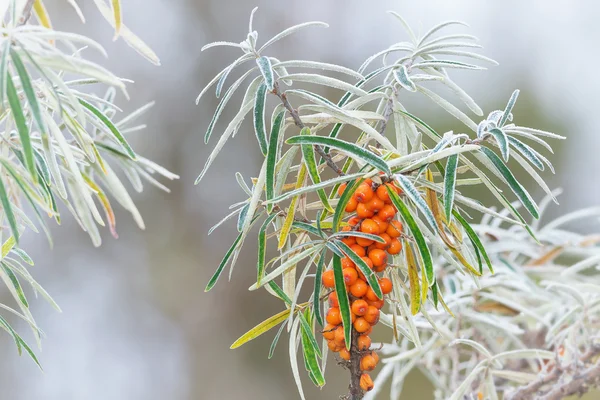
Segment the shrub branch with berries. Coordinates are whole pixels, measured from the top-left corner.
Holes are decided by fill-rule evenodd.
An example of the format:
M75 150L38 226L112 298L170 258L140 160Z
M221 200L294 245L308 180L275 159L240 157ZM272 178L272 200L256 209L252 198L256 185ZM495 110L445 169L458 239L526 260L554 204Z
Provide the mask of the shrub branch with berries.
M357 70L318 61L276 59L270 53L270 45L301 29L328 26L321 22L309 22L286 29L259 47L257 32L252 29L253 9L247 38L242 43L216 42L203 47L229 46L243 53L204 88L197 101L214 86L220 102L206 132L205 143L211 139L223 111L239 88L246 88L239 111L227 124L197 181L201 180L229 138L250 131L243 123L246 117L253 120L253 129L264 160L250 186L239 172L235 177L248 198L230 207L234 210L208 232L235 217L239 233L205 289L211 290L228 265L230 278L243 244L255 225L258 229L257 278L250 290L262 289L284 302L284 310L254 327L231 345L234 349L278 326L269 357L285 329L289 335L289 358L300 396L304 399L298 362L299 352L310 380L317 386L324 386L327 355L330 351L350 373L348 399L374 398L385 381L391 380L391 398L398 399L408 372L417 368L431 380L437 399L490 398L521 399L537 397L555 399L587 390L598 383L600 280L595 266L600 263L599 239L567 231L564 224L599 214L598 208L586 209L541 225L538 218L556 197L537 171L554 168L540 150L552 151L547 139L565 139L559 135L514 124L512 114L519 92L515 90L504 109L491 112L486 118L477 103L448 76L451 69L482 70L478 62L495 63L472 50L480 47L473 36L466 34L441 35L449 25L464 25L457 22L441 23L418 38L401 16L391 12L408 33L408 41L398 42L368 58ZM425 119L409 111L410 93L422 94L465 125L465 132L439 134ZM513 174L514 164L524 170L548 195L538 205ZM494 195L501 207L483 203L460 192L471 185ZM434 91L443 87L482 121L477 124L468 114ZM380 325L389 328L390 343L372 343L371 332ZM227 77L251 63L225 91ZM383 366L374 380L371 375L382 358ZM268 260L269 244L279 252ZM301 297L307 285L313 292L308 298ZM267 107L268 98L278 101L274 108ZM323 89L316 92L304 88L304 84Z

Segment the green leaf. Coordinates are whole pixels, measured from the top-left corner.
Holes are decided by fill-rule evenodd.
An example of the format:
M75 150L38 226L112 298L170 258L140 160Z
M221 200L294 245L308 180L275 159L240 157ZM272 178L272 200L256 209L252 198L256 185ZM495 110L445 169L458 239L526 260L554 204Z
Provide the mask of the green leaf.
M265 125L265 120L264 113L266 101L266 85L263 83L261 83L258 89L257 94L255 99L254 112L254 126L255 132L261 151L263 155L267 155L267 137Z
M257 325L239 338L231 345L230 349L235 349L254 339L268 331L274 327L285 321L289 316L291 312L291 309L287 309L277 314L276 314Z
M337 255L333 255L333 265L335 285L335 291L337 296L342 319L345 336L346 349L350 349L351 343L352 325L350 305L342 270L341 258Z
M502 129L498 128L493 128L488 130L489 133L494 136L499 147L503 158L507 162L509 158L509 149L508 138L506 134Z
M37 96L33 87L27 71L20 57L14 48L11 48L11 57L20 79L23 90L28 101L35 121L40 131L45 133L45 125L43 121L39 104L37 100Z
M539 212L537 206L527 191L516 179L501 159L491 150L482 146L481 150L492 162L494 166L501 174L508 183L511 189L517 196L521 202L534 218L539 219Z
M238 232L242 232L243 228L243 225L246 219L249 210L250 204L246 204L241 210L239 216L238 214L237 228Z
M281 111L276 116L273 124L272 124L267 155L266 188L266 201L273 199L274 195L276 173L275 172L277 161L279 135L284 124L285 111ZM273 207L271 203L267 206L270 213Z
M12 235L16 240L18 244L20 235L19 236L19 231L16 219L12 209L12 206L7 193L3 180L0 177L0 200L2 204L3 211L6 213L6 217L8 220L11 229Z
M260 284L265 270L265 258L266 252L267 234L267 230L270 224L273 220L279 214L271 214L263 223L259 231L258 240L258 250L257 273L257 283Z
M344 253L347 257L351 259L356 265L367 279L369 284L379 299L383 299L383 294L380 287L377 276L371 268L367 265L363 259L359 256L347 245L341 241L336 241L335 243Z
M429 208L425 200L421 196L419 192L410 180L401 174L394 175L394 177L406 195L414 202L417 207L425 216L429 224L432 228L434 232L437 230L437 226L435 218L432 212Z
M322 280L322 276L325 264L326 249L324 248L320 253L315 274L314 288L313 295L313 307L315 318L317 322L320 326L324 326L322 316L321 303L320 296L321 292Z
M490 259L481 241L476 233L470 225L457 211L453 211L453 214L457 221L462 225L464 229L471 241L475 249L479 251L483 257L491 273L494 273L493 267Z
M331 147L355 157L388 174L391 174L391 170L385 161L374 153L352 143L335 138L316 136L312 135L310 136L295 136L288 139L285 143L292 144L298 144L319 145Z
M346 188L340 197L337 204L334 215L332 224L332 228L334 232L339 231L340 225L345 212L345 209L348 202L356 189L361 182L362 184L363 178L358 180L348 182Z
M444 201L446 221L450 221L450 217L452 212L453 205L455 192L456 178L457 169L459 156L456 154L451 156L447 159L445 175L444 180Z
M398 211L408 226L414 238L423 262L423 265L425 269L429 285L432 285L435 279L435 276L432 258L425 239L409 209L403 202L398 194L389 187L386 187L390 198Z
M309 175L311 179L314 184L319 184L321 180L317 165L314 149L313 145L302 145L301 148L303 156L304 161L308 169ZM329 203L327 195L323 189L318 189L317 193L326 210L333 213L333 209ZM310 128L306 127L301 130L301 135L311 135Z
M2 51L0 62L0 104L4 104L5 95L7 87L8 69L8 56L10 52L11 42L10 40L5 40L4 45Z
M286 325L284 324L282 324L279 329L273 340L269 350L268 359L271 359L274 353L275 349L280 337L282 332Z
M205 289L205 293L211 290L217 282L224 269L232 255L234 251L240 242L242 238L242 234L240 233L226 253L224 257L213 275L210 279Z
M269 91L273 91L274 87L274 76L272 67L270 59L268 57L262 56L256 60L258 66L263 77L266 85L266 87Z
M417 89L415 84L410 78L406 67L402 64L393 71L394 77L398 84L399 84L405 89L411 92L416 92Z
M313 379L316 386L321 387L325 384L325 380L322 372L320 368L317 356L318 347L315 347L313 343L310 339L309 335L304 328L304 325L302 325L303 329L301 331L301 340L302 344L305 363L307 370L310 374Z
M86 108L102 122L114 136L124 149L132 160L136 160L137 156L124 137L118 129L107 116L91 104L86 101L82 99L79 99L80 104Z
M526 158L534 165L540 170L542 171L546 168L543 163L540 159L537 152L527 145L521 141L509 135L508 139L509 143L514 147Z
M502 115L499 121L498 125L499 127L503 127L506 122L508 121L519 94L519 90L515 90L512 94Z
M6 266L6 264L2 261L2 268L3 272L7 275L16 293L18 298L24 307L29 308L29 305L22 288L18 279L12 270Z
M35 182L37 179L37 175L35 165L33 149L31 143L30 133L28 129L27 124L16 89L10 74L6 74L7 88L7 96L13 116L19 135L25 158L25 164Z

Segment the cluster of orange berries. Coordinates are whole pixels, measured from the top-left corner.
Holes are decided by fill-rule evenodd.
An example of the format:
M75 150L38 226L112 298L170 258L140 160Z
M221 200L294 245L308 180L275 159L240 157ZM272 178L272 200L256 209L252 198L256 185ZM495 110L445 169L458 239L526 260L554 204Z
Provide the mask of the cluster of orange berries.
M386 269L388 256L400 253L402 245L399 239L403 230L402 222L395 220L396 210L388 194L387 186L399 194L401 190L391 183L377 184L369 178L359 185L345 208L346 213L356 213L348 221L348 225L341 230L349 232L354 231L377 235L383 239L383 243L359 236L346 236L342 241L376 273L381 273ZM338 354L341 359L349 361L355 351L360 357L360 368L361 372L360 385L365 392L373 389L373 382L368 372L374 370L379 361L379 356L371 348L371 339L369 335L379 320L380 310L384 304L384 300L377 297L364 275L350 258L346 257L341 260L344 280L348 290L354 334L359 335L356 344L347 349L345 343L345 339L338 299L335 291L330 294L328 299L330 307L326 317L327 324L324 328L323 335L328 342L329 349ZM322 277L323 287L331 289L335 286L333 270L327 270ZM379 278L379 284L384 295L389 294L394 286L388 278ZM347 187L344 183L339 190L340 196Z

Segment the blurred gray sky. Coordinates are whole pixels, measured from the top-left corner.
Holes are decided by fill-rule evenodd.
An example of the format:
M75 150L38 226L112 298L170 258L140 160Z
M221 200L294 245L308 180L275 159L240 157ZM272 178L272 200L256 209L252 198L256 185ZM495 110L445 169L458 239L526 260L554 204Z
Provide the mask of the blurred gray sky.
M107 47L110 57L105 63L119 75L135 79L129 90L132 100L123 107L130 110L154 99L157 104L147 118L149 129L134 135L130 139L136 150L181 175L181 181L169 184L172 194L161 193L149 186L136 200L148 226L145 232L137 231L127 213L118 212L119 240L114 241L106 231L104 246L96 250L72 220L54 229L56 246L51 253L40 235L28 234L26 247L37 262L32 272L63 308L61 315L41 301L33 301L33 311L47 335L40 357L46 372L40 374L28 359L19 357L6 335L2 336L0 386L5 397L13 399L279 399L296 398L283 339L273 360L266 361L272 333L236 351L229 351L230 344L246 330L280 309L265 293L245 291L252 282L255 254L249 240L230 285L223 279L209 295L202 290L236 232L230 223L209 237L205 232L227 212L228 205L244 198L233 178L235 171L258 171L260 158L253 135L241 133L229 143L200 186L192 185L210 150L201 140L217 101L207 96L198 107L193 101L205 83L237 55L236 49L218 49L200 54L201 45L214 40L242 41L246 36L249 11L258 4L255 26L261 42L288 26L309 20L325 20L331 28L308 30L273 46L272 54L281 59L304 58L333 62L357 68L367 56L406 37L400 25L384 11L392 9L400 13L421 33L439 21L459 19L470 24L469 32L478 36L486 54L501 64L484 72L456 73L457 81L488 111L503 107L515 87L524 91L514 114L541 129L560 129L570 140L555 146L558 154L551 157L559 173L550 182L565 189L559 212L599 204L600 186L594 172L599 169L597 120L600 52L597 43L600 32L597 1L406 1L310 0L291 2L265 0L254 3L230 0L208 1L124 0L124 22L150 44L162 59L162 68L152 67L121 42L112 43L112 31L90 3L83 7L89 23L83 27L63 0L49 2L55 17L54 26L60 29L87 32ZM327 373L328 385L322 392L306 387L308 399L330 399L345 391L345 373L330 363Z

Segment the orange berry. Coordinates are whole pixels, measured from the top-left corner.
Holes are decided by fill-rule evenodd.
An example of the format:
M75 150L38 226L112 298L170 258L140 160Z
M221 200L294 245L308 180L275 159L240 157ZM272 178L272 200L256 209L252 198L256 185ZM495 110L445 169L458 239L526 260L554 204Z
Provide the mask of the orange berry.
M326 318L327 323L333 325L338 325L342 323L341 313L340 312L339 308L335 307L337 308L330 308L328 311Z
M376 222L371 219L365 219L361 224L360 228L361 232L371 234L379 234L379 226Z
M360 299L353 301L351 308L353 313L358 316L364 316L366 313L369 307L368 303L364 300Z
M364 256L366 257L362 257L362 259L367 265L370 269L373 269L373 264L372 260L368 257Z
M387 254L384 250L378 249L377 248L372 250L368 253L368 257L372 260L374 266L377 267L381 266L386 264L387 259Z
M349 268L354 268L355 266L354 262L349 258L347 257L345 257L341 259L342 268L344 269Z
M366 178L368 179L365 179L363 183L368 185L370 189L372 186L373 182L371 178Z
M363 391L369 391L373 389L374 388L374 384L372 378L367 373L363 373L360 378L360 386Z
M380 359L379 356L376 351L372 351L370 354L375 360L378 365Z
M339 307L339 304L337 294L334 292L330 293L330 294L328 298L330 307Z
M345 210L345 211L349 213L353 212L358 209L357 208L358 204L357 200L353 197L351 198L350 198L346 205Z
M379 299L379 300L372 301L368 300L367 303L371 306L376 307L374 308L381 309L385 305L385 301L383 299Z
M396 214L396 210L395 209L392 205L386 204L381 209L378 213L377 216L383 220L388 222L392 220Z
M477 394L477 396L478 400L482 400L484 399L484 395L483 392L479 391Z
M335 285L335 281L334 274L333 270L328 270L323 273L322 278L322 283L324 287L329 288L333 288Z
M345 284L349 286L353 285L357 280L358 278L358 274L355 268L344 268L343 271L343 276Z
M373 269L374 272L379 273L385 271L386 267L387 269L387 264L385 263L379 266L375 266Z
M324 328L323 333L323 337L328 340L333 340L335 337L335 332L336 326L329 324L327 324Z
M373 330L373 326L371 325L369 325L369 329L368 327L367 331L363 332L364 335L371 335L371 334Z
M398 254L400 253L402 249L402 245L400 241L398 239L394 238L395 239L392 239L389 246L387 250L389 254L393 255Z
M364 318L360 317L355 320L353 325L355 330L359 333L363 333L367 331L369 329L370 325Z
M350 288L350 293L355 297L360 298L366 295L367 291L368 291L369 287L365 281L361 279L358 279Z
M341 350L344 347L335 341L329 341L328 344L329 349L333 352L337 352Z
M393 285L390 279L386 278L382 278L379 280L379 284L384 295L388 294L392 291Z
M354 253L358 255L360 257L365 257L366 255L366 253L365 248L357 244L355 244L351 246L350 247Z
M388 184L384 184L379 186L376 191L376 195L383 201L388 204L391 203L391 200L388 193L387 188Z
M345 190L347 186L347 183L342 183L339 187L337 192L339 196L341 196Z
M370 218L374 216L376 212L374 212L368 208L367 207L365 203L357 203L356 207L350 211L349 211L347 206L345 212L352 212L356 209L357 216L362 219L363 218Z
M374 325L379 321L380 313L379 309L373 306L369 306L363 318L369 323L369 324Z
M369 202L365 203L366 208L375 213L379 212L385 205L384 202L380 199L378 197L374 196Z
M360 366L361 370L366 371L371 371L375 369L377 364L376 360L371 354L363 356L360 362Z
M379 299L371 287L369 287L365 296L367 301L375 301L379 300Z
M350 226L345 226L341 228L341 231L344 232L350 232L352 230Z
M379 236L385 241L384 243L376 242L374 244L376 249L386 250L390 245L392 241L392 238L386 233L381 233Z
M390 222L386 232L390 237L395 238L399 237L401 234L403 230L403 226L401 222L397 220L394 220Z
M338 326L334 332L334 341L339 344L341 344L344 348L345 346L345 337L344 330L342 326Z
M364 182L359 185L354 194L354 196L359 203L366 203L373 199L374 195L372 190L369 184L368 184Z
M344 348L338 352L339 355L341 359L348 361L349 361L351 357L350 352L346 349Z
M342 242L349 246L356 244L356 242L355 237L351 236L347 236L342 239Z
M358 337L357 346L358 346L358 350L361 351L368 350L370 347L372 342L370 337L366 335L362 335Z
M389 223L388 222L383 220L377 215L376 215L371 219L374 221L378 224L379 228L379 234L385 233L389 225Z
M360 237L357 237L356 239L356 243L361 246L366 247L370 246L373 242L373 240L368 239Z
M355 216L353 217L352 217L348 220L348 224L353 227L360 223L361 219Z

